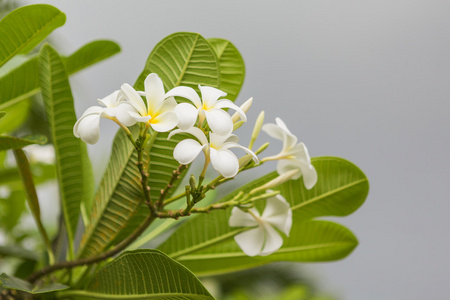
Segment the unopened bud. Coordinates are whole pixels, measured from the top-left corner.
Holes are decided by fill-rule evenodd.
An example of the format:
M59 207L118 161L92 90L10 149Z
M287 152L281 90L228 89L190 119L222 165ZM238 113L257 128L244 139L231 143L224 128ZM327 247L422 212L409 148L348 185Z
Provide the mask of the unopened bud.
M240 169L246 166L253 158L253 156L248 154L244 156L239 159L239 169Z
M261 111L255 123L251 138L248 149L252 149L254 143L259 135L260 131L264 121L265 115L264 111Z
M271 143L267 142L265 143L259 148L255 151L256 156L257 155L263 152L263 151L267 149L270 144Z
M253 97L250 98L240 106L241 110L245 113L247 113L252 104L253 100ZM233 123L235 123L239 120L240 116L237 112L232 115L232 119Z
M244 121L240 120L242 121L235 122L233 125L233 131L234 131L241 127L244 123Z
M258 192L277 187L287 181L297 177L298 179L298 173L301 170L297 169L293 169L281 175L280 175L272 180L261 186L256 188L250 192L250 194L254 194Z
M194 176L195 175L191 175L189 180L189 184L191 188L192 191L195 191L197 186L196 180Z

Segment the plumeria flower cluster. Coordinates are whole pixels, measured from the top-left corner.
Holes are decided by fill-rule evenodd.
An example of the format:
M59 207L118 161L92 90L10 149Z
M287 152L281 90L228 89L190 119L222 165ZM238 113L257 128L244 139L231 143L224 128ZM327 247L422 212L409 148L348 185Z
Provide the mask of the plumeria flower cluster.
M148 175L141 161L139 166L142 178L141 182L146 196L146 203L154 214L161 217L176 217L188 215L193 212L204 212L205 208L195 210L194 205L204 197L203 193L213 187L201 185L209 164L221 175L212 182L231 179L247 166L256 166L261 162L277 160L279 177L254 190L236 202L224 203L218 206L211 206L205 209L233 206L229 224L233 227L253 227L235 236L236 242L248 256L267 255L279 249L284 242L278 230L288 236L292 223L292 212L288 202L277 192L269 190L288 180L302 177L306 188L311 189L317 181L317 173L312 165L306 146L302 143L297 143L297 139L280 119L276 118L276 124L267 124L263 126L264 115L263 111L256 122L249 148L242 146L233 131L247 121L246 113L252 104L252 97L240 107L229 100L222 98L228 94L216 88L199 85L200 95L193 89L185 86L178 86L166 92L162 81L157 74L151 73L144 80L145 91L138 91L128 84L123 84L120 89L98 101L101 106L95 106L88 108L74 126L74 135L80 138L87 143L94 144L99 140L99 126L101 117L115 122L125 131L141 157L143 149L142 145L153 132L169 132L168 139L180 134L186 134L190 137L182 139L174 148L173 156L182 166L189 165L203 152L205 159L204 167L199 177L199 184L186 186L186 197L187 205L185 210L168 213L164 213L164 205L172 201L160 198L157 205L151 202L146 183ZM272 137L283 141L283 147L280 153L260 160L251 149L259 133L261 128ZM252 200L266 199L266 206L262 215L253 206ZM139 137L135 141L128 127L140 123L141 129ZM230 149L239 148L248 154L241 161ZM174 97L183 98L189 102L178 103ZM232 116L224 109L231 109L235 112ZM190 196L196 198L191 201Z

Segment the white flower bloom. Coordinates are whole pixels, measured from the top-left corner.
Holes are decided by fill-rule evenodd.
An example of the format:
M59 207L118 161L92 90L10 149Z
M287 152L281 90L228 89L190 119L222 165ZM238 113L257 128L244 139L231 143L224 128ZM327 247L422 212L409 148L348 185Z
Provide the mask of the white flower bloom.
M145 93L138 92L128 84L123 84L121 88L124 95L127 100L135 109L135 111L129 111L129 114L135 121L148 123L155 131L164 132L171 130L177 125L178 121L176 114L173 111L177 103L174 98L166 95L164 90L164 86L162 81L157 74L153 73L148 75L144 82L145 86ZM146 97L146 105L141 97L141 95Z
M297 143L297 137L291 133L285 124L280 118L276 118L276 124L266 124L261 128L273 138L283 141L283 147L281 152L274 156L264 158L264 161L275 160L279 160L277 167L277 172L281 175L293 170L299 170L290 179L299 179L303 174L303 181L307 189L311 189L317 181L317 173L314 167L311 163L311 160L306 146L302 143Z
M89 107L77 121L74 126L73 132L76 137L81 138L85 143L94 144L99 140L99 126L100 118L105 118L113 120L127 126L135 125L136 121L130 117L129 112L135 110L132 106L124 101L122 93L118 90L102 99L98 99L99 103L106 107L95 106Z
M288 236L292 225L292 212L288 203L283 196L279 195L267 199L265 210L261 216L255 208L251 208L247 213L236 207L232 208L231 216L229 220L229 226L234 227L257 227L238 234L233 238L246 255L251 256L259 255L264 256L271 254L280 248L283 244L283 240L276 228Z
M205 153L206 159L210 159L211 162L214 169L220 173L223 177L230 178L235 176L239 170L239 161L235 154L228 149L233 148L238 148L242 149L253 156L254 161L258 163L258 159L252 151L238 144L238 136L231 134L224 136L218 135L212 132L209 133L209 142L203 131L196 127L192 127L186 130L175 130L169 134L169 138L178 133L187 133L192 135L197 138L198 141L191 139L185 139L178 143L174 150L174 158L181 164L190 164L202 151Z
M178 127L183 130L193 127L199 115L200 125L205 118L212 131L220 135L230 135L233 129L233 122L231 116L222 108L230 108L235 110L240 116L243 121L246 121L246 116L242 109L229 100L225 99L218 100L219 98L227 95L226 93L218 89L211 87L198 85L202 96L202 100L193 88L181 86L176 87L169 91L165 96L179 96L189 99L195 106L185 103L181 103L174 109L179 119Z

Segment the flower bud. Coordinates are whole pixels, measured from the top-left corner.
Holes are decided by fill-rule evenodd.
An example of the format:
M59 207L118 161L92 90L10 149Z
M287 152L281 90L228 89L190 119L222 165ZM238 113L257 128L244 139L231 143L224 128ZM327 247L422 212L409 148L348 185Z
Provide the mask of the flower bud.
M253 100L253 97L250 98L240 106L240 107L244 113L247 113L252 104ZM237 112L233 114L231 118L232 118L233 123L236 123L239 119L240 117L238 113Z
M191 191L195 191L197 187L196 179L195 179L194 175L191 175L189 179L189 184L191 188Z
M264 121L265 115L264 111L261 111L255 123L255 125L252 134L249 146L248 148L251 149L254 143L259 135L260 131Z
M234 131L241 127L244 123L245 122L241 120L236 122L233 124L233 131Z

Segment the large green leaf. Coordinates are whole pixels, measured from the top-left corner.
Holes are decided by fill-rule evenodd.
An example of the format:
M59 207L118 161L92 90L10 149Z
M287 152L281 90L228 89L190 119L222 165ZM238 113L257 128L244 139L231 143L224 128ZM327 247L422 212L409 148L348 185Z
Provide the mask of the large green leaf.
M214 299L196 277L187 269L180 264L158 251L154 250L138 250L134 251L126 252L112 262L102 268L95 274L93 279L84 290L76 291L67 291L59 293L59 297L69 297L72 299L162 299L166 300L185 299Z
M228 94L226 98L233 101L235 100L243 84L245 76L245 65L242 57L236 47L228 40L217 38L213 38L207 40L218 56L220 67L220 89Z
M174 258L199 276L205 276L237 271L277 261L309 262L328 261L341 259L351 253L353 249L357 246L358 242L352 232L343 226L332 222L324 221L309 220L302 222L294 222L289 238L285 238L284 244L278 251L271 255L267 256L261 256L249 257L244 254L231 236L219 244L185 255L173 254ZM214 216L226 222L227 218Z
M80 257L87 257L102 251L112 243L116 243L136 228L150 211L143 203L139 172L136 166L137 157L133 147L123 132L119 131L114 142L110 161L95 198L91 221L82 240ZM157 44L148 59L144 70L139 77L135 85L136 90L144 90L143 81L149 73L157 73L163 81L166 91L176 86L181 85L197 88L198 84L218 87L220 78L217 57L205 39L198 34L192 33L177 33L167 37ZM158 199L160 192L166 185L171 177L173 172L179 165L172 155L177 139L167 140L167 133L155 133L148 147L150 164L149 169L149 183L152 199Z
M314 188L310 190L305 189L301 179L287 182L279 188L282 194L290 204L293 212L293 229L290 238L286 239L285 246L291 246L294 250L284 255L273 254L267 258L258 258L258 264L274 260L288 260L311 261L337 259L347 255L356 245L356 240L348 230L336 224L308 221L312 218L320 216L345 216L356 210L364 201L368 192L368 181L364 174L353 164L343 159L331 157L313 158L313 164L317 171L319 180ZM229 228L228 223L231 209L199 216L183 224L159 249L174 258L189 265L193 271L205 274L219 273L240 268L239 266L246 266L257 265L254 259L245 256L238 249L233 239L235 235L243 230L242 228ZM223 199L224 202L241 191L247 192L269 181L277 176L274 172L244 186ZM328 252L323 252L320 248L313 245L326 243L337 243L337 247L326 248ZM303 248L298 248L299 253L295 254L295 245L310 245L313 250L304 253ZM227 259L231 257L238 257L234 263L222 264L219 259ZM306 238L308 229L314 231L316 235L311 235L309 239ZM343 242L343 246L339 244L339 238ZM297 237L296 232L302 232ZM342 232L337 235L333 232ZM202 265L201 268L194 265Z
M30 5L19 8L15 10L1 20L0 21L0 67L3 65L16 54L25 53L31 50L41 42L55 29L63 25L66 19L64 14L56 8L50 5L36 4L38 5Z
M47 138L44 136L39 135L20 138L8 136L2 136L4 135L0 136L0 151L3 151L11 149L17 149L22 148L28 145L35 144L44 144L47 142Z
M1 286L7 289L11 289L23 291L32 294L41 294L64 290L69 288L69 286L57 283L49 284L44 285L34 286L28 282L21 279L6 275L5 273L0 275L0 286Z
M86 165L83 161L87 155L82 142L73 135L73 126L76 122L76 118L73 104L73 100L67 75L63 62L56 51L48 45L44 45L40 52L40 76L41 88L46 110L47 119L49 123L52 136L52 141L55 149L57 176L59 185L61 200L61 205L68 234L69 243L72 243L76 229L80 212L81 197L85 194L86 190L85 185L86 183L85 172L90 175L93 170L85 169Z
M2 109L15 104L39 92L38 57L33 55L25 62L0 77L0 106ZM72 74L90 66L119 52L120 48L117 44L111 41L103 40L91 42L82 47L71 55L63 59L66 66L66 70L67 74Z

